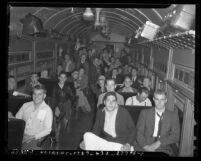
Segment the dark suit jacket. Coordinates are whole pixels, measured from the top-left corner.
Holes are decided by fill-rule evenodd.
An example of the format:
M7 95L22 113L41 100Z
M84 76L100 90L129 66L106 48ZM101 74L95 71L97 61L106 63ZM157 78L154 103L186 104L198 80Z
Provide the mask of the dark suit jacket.
M125 109L121 107L119 107L117 113L115 125L115 129L117 137L115 138L110 135L104 131L105 112L103 109L99 109L97 112L96 116L96 120L94 126L92 130L93 133L109 141L115 142L123 144L130 143L128 144L133 144L136 134L136 129L133 121L128 111Z
M172 111L170 111L167 109L166 109L163 116L160 139L161 145L157 150L158 151L159 151L163 149L169 149L166 147L173 143L177 143L179 141L180 133L180 129L179 118L177 114ZM155 123L155 108L151 108L151 109L142 110L139 116L139 118L137 124L137 133L136 140L138 144L141 148L145 146L145 145L149 145L153 143L154 141L153 135Z
M132 87L136 89L137 91L140 87L140 83L138 82L140 78L138 75L135 80L136 81L132 81L133 85L132 83ZM132 75L130 75L131 80L132 79Z

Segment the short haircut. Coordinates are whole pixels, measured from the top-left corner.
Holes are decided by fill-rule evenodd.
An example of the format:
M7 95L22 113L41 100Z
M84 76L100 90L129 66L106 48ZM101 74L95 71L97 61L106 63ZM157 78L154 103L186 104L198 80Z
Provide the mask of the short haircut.
M85 72L85 69L83 65L82 64L79 68L79 70L82 69L84 69Z
M70 73L79 72L77 71L79 70L75 69Z
M108 81L114 81L114 84L116 84L115 79L111 78L107 78L109 79L106 79L106 85Z
M132 67L132 71L134 68L137 72L138 70L138 68L133 66Z
M128 78L131 80L130 76L128 75L127 74L124 78L124 81Z
M36 72L32 72L31 75L37 75L38 77L38 73Z
M103 98L103 102L110 96L114 96L117 101L117 96L115 92L111 91L109 92L107 92Z
M152 80L151 77L147 76L145 76L144 75L143 80L146 79L148 79L150 82Z
M10 78L15 79L15 77L11 75L10 76L9 74L8 79L12 79Z
M113 68L112 71L116 70L117 72L118 70L118 68Z
M46 95L46 93L47 91L44 85L40 84L42 85L37 85L33 87L32 92L34 92L34 90L43 90Z
M165 95L166 98L167 96L167 95L166 91L161 89L157 89L154 93L154 95Z
M148 88L144 87L140 87L142 88L139 88L138 92L139 94L146 93L148 96L150 92Z
M65 71L61 71L59 74L60 77L63 73L67 78L67 75Z

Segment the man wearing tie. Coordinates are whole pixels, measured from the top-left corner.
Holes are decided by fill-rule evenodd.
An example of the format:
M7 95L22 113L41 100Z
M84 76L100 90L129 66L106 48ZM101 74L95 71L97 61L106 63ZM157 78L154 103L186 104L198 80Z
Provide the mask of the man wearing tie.
M170 144L176 143L179 141L180 133L180 127L178 114L172 111L168 110L165 106L165 105L167 101L166 92L162 90L159 89L154 92L154 96L155 108L154 108L143 110L140 113L137 125L137 133L135 145L135 149L139 151L158 152L163 152L169 154L170 156L173 155L172 148L171 150Z
M138 70L137 68L133 67L131 71L131 77L130 75L132 83L132 87L138 90L140 87L140 83L138 82L139 80L139 78L137 74Z

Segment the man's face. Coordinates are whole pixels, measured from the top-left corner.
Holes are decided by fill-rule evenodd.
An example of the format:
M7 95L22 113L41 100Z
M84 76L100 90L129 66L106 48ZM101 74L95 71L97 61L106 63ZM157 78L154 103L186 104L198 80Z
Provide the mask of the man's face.
M32 74L31 79L32 82L34 82L38 80L39 78L37 74Z
M149 79L148 78L144 78L143 81L143 86L146 87L150 87L151 83Z
M33 95L32 96L34 104L36 104L37 105L42 103L46 96L46 95L42 89L36 89L33 91Z
M132 83L130 78L126 78L124 82L125 86L126 87L130 87Z
M62 70L62 66L60 65L58 65L57 70L59 72L63 71Z
M82 76L84 73L84 69L82 67L79 71L79 75Z
M81 57L81 61L85 61L86 59L86 55L82 55Z
M114 91L115 89L115 82L113 80L109 80L108 82L107 80L106 86L107 92Z
M153 99L155 103L155 107L159 110L166 108L165 107L165 103L166 105L167 100L166 96L164 94L158 95L160 94L155 94Z
M147 94L144 92L143 91L140 95L138 92L138 98L139 102L143 102L144 101L148 98L148 94Z
M132 69L132 76L136 76L137 75L137 71L134 69Z
M8 81L8 90L14 90L16 87L16 82L14 78L9 78Z
M72 76L74 79L78 79L78 75L79 75L78 71L74 71L72 74Z
M67 79L66 75L65 74L61 74L59 77L59 82L62 84L64 84Z
M104 79L100 79L99 78L98 83L101 87L104 87L105 83L105 80Z
M69 61L70 57L69 59L69 55L65 55L65 61Z
M108 96L104 102L105 106L107 111L112 111L116 109L118 107L116 98L112 95Z
M113 73L111 74L116 76L117 74L117 70L115 69L111 72Z

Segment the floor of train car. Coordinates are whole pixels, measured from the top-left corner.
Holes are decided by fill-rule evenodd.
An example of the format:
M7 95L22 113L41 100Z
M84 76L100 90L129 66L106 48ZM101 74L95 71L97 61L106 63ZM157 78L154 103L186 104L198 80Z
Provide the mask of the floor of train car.
M88 99L92 109L91 112L87 113L83 113L80 109L76 114L76 112L74 109L72 112L71 117L68 123L68 128L62 133L61 133L57 147L58 150L75 150L79 149L79 145L80 143L83 139L83 134L88 131L90 131L93 125L95 117L95 109L96 107L95 102L92 98L94 97L90 96L89 95Z

